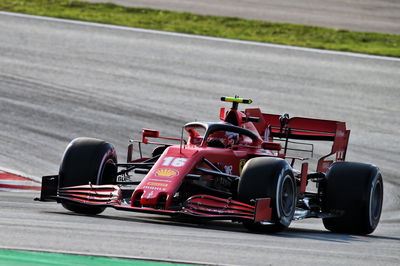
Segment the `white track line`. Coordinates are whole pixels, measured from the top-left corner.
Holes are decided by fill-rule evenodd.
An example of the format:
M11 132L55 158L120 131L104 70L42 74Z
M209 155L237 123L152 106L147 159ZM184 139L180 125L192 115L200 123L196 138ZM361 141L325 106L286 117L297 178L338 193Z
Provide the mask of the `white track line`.
M380 60L393 61L400 62L400 58L362 54L357 53L336 51L328 50L324 50L312 48L308 48L285 45L265 43L248 41L237 40L214 37L187 34L154 30L113 25L90 22L81 21L39 16L16 13L0 11L0 15L19 17L48 21L59 22L80 25L103 28L121 30L144 33L162 35L179 37L186 38L207 40L221 42L240 44L274 48L285 49L315 53L337 55L354 57L361 58Z

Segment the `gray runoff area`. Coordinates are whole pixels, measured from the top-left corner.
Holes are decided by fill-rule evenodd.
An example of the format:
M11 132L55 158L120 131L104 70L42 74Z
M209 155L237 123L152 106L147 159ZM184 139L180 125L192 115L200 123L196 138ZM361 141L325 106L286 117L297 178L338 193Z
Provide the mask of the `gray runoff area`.
M400 0L290 0L184 0L84 0L90 2L110 2L122 5L136 7L145 7L168 10L189 12L199 14L225 16L236 17L274 22L284 22L308 25L368 32L378 32L400 35Z
M381 222L371 237L328 233L319 219L310 219L293 223L288 231L277 234L250 234L240 224L227 222L193 223L180 223L161 216L122 212L110 209L98 216L75 215L53 202L44 203L34 202L37 192L2 193L0 203L0 247L105 255L109 256L157 258L184 261L197 261L203 264L236 265L400 265L400 185L398 171L400 144L398 137L400 120L398 100L400 96L400 61L392 58L372 57L268 45L212 39L103 25L0 14L0 148L0 165L36 176L57 174L63 150L73 138L84 136L105 139L115 145L120 162L125 162L128 138L138 138L142 128L159 129L162 136L179 137L183 123L194 121L217 121L220 106L230 106L219 101L220 96L231 96L235 94L254 99L253 107L259 107L265 112L345 121L352 131L347 160L374 163L381 168L384 178L385 199ZM318 149L316 155L327 151Z

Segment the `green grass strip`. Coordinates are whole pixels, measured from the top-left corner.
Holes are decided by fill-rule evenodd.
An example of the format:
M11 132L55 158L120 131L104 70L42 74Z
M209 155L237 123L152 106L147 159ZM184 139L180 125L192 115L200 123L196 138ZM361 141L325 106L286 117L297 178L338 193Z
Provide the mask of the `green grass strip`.
M161 262L137 260L123 259L104 257L98 257L51 253L23 251L5 250L0 250L0 265L15 266L68 266L72 265L77 266L91 266L95 265L120 266L126 266L130 265L141 266L172 266L174 265L179 266L190 265L188 264L178 264Z
M345 30L283 23L271 23L260 21L226 17L198 15L189 13L167 11L144 8L131 8L108 3L92 3L62 0L0 0L0 10L45 16L87 21L166 31L211 36L234 39L281 44L305 47L343 51L347 51L387 56L400 57L400 35L376 33L357 32Z

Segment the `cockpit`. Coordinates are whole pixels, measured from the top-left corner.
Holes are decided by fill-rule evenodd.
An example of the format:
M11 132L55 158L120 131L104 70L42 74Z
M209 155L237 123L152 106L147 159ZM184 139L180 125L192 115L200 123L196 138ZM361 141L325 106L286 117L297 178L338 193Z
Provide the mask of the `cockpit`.
M204 147L226 148L230 148L236 145L256 146L260 144L260 138L255 134L249 130L244 128L238 127L226 122L214 123L193 122L185 125L184 129L189 134L188 144Z

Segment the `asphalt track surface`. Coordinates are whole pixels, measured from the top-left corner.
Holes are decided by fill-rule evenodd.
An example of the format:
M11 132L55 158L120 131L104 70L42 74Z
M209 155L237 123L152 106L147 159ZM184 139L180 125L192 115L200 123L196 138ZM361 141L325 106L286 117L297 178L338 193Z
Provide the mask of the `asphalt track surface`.
M300 24L369 32L380 32L400 35L400 1L396 0L299 0L203 0L200 1L196 0L85 0L89 2L111 2L122 5L136 7L146 7L158 9L189 12L199 14L226 16L260 20L272 22L286 22Z
M254 104L266 112L277 113L287 112L293 116L307 116L346 121L352 132L347 160L376 163L384 174L385 194L384 209L380 225L371 236L360 236L333 234L326 231L320 220L307 220L293 223L288 231L273 235L248 233L238 224L219 222L201 224L176 222L164 217L107 210L101 215L93 217L72 214L54 203L39 203L32 200L38 192L0 192L0 247L123 257L139 257L218 264L243 265L293 264L356 265L400 265L400 218L399 175L396 168L400 155L400 144L397 140L399 131L400 60L396 59L218 39L97 25L77 22L72 23L0 13L0 167L23 172L34 177L56 173L64 149L71 139L82 135L110 140L116 147L120 161L124 161L127 141L131 137L138 137L142 127L160 129L162 135L178 137L183 123L195 120L216 121L220 105L230 106L217 101L221 95L237 95L253 98Z

